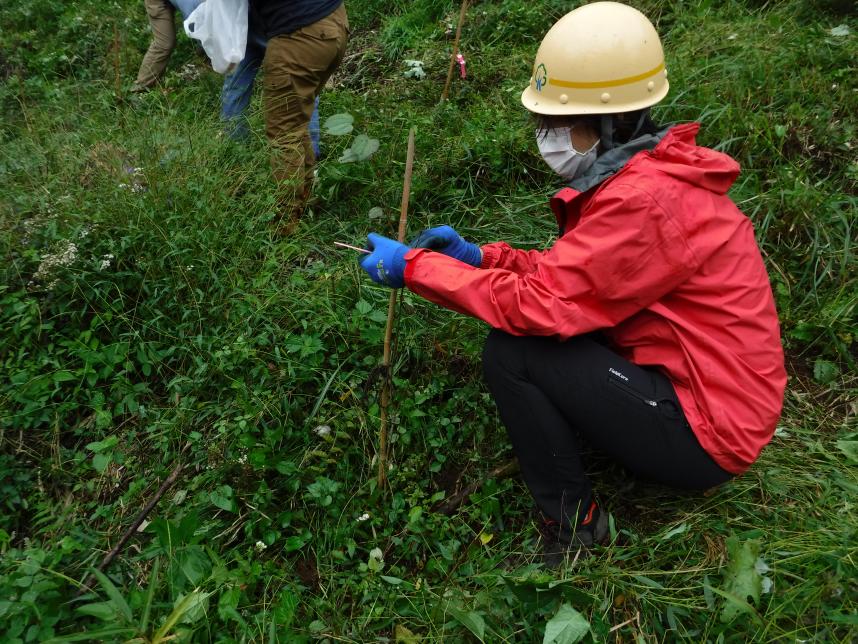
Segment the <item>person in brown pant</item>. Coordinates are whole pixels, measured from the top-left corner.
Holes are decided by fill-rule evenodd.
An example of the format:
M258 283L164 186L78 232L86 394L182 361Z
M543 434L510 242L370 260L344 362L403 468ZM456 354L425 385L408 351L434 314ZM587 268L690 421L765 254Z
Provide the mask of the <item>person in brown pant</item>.
M141 63L136 80L131 89L132 92L142 92L154 86L163 74L176 43L175 10L179 10L185 19L203 0L143 0L153 34L153 39Z
M341 0L250 0L250 16L269 40L262 66L264 74L263 89L263 103L266 125L266 134L272 149L272 171L278 184L279 222L278 231L282 234L291 234L300 218L312 187L315 158L308 129L316 98L343 58L348 38L349 26L345 7Z

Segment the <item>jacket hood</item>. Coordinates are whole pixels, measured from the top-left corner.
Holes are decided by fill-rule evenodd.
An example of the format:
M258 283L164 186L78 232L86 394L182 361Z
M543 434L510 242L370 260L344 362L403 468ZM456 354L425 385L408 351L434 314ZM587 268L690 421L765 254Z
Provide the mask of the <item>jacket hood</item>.
M695 139L700 127L700 123L689 123L666 128L652 135L645 135L613 149L601 155L587 173L572 181L569 186L579 192L584 192L601 183L618 172L640 151L650 151L650 157L658 161L658 170L675 178L718 194L725 194L736 180L740 169L738 163L727 155L708 148L698 146Z
M700 127L700 123L688 123L671 128L667 134L652 152L652 157L658 161L658 170L678 179L718 194L726 194L739 175L740 165L728 155L696 144L695 138Z

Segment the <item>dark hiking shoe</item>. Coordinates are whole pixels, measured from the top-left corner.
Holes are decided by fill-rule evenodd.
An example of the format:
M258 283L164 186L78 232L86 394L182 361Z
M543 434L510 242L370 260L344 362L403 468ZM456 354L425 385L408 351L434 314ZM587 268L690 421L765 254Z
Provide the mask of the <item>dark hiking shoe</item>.
M537 526L542 538L543 562L546 568L553 569L559 568L569 554L574 557L577 550L582 549L585 557L588 553L588 549L594 545L606 545L609 539L608 514L601 511L594 501L585 517L571 534L569 528L565 528L557 521L543 517Z

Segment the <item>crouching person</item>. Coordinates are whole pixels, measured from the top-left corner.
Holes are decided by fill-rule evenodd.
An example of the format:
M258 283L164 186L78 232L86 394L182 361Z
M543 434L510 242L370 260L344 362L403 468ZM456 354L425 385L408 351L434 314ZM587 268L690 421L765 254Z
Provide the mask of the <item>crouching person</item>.
M520 463L522 475L541 513L546 564L559 564L568 549L606 541L607 514L597 503L582 461L582 443L596 448L638 475L681 489L706 490L746 471L772 437L781 409L786 379L778 321L768 278L751 223L726 194L740 170L729 156L695 144L699 124L659 127L648 111L669 92L662 48L654 26L637 10L615 2L595 2L570 12L553 26L542 41L522 104L537 116L535 141L544 160L567 184L549 202L561 234L548 251L518 250L502 242L477 247L446 225L423 232L411 247L372 233L361 266L376 283L408 289L446 308L478 318L492 326L484 351L484 375Z

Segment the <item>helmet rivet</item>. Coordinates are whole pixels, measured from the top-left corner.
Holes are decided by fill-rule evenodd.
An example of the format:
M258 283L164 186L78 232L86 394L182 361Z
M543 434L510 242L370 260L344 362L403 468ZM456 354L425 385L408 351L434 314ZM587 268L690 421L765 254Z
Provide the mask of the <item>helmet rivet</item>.
M647 86L648 91L652 92L654 89L655 85L653 81L650 81Z
M606 92L602 94L600 98L602 103L607 103L609 102L611 97L609 93Z
M568 101L568 96L565 94L561 94L558 99L561 104L566 104Z

